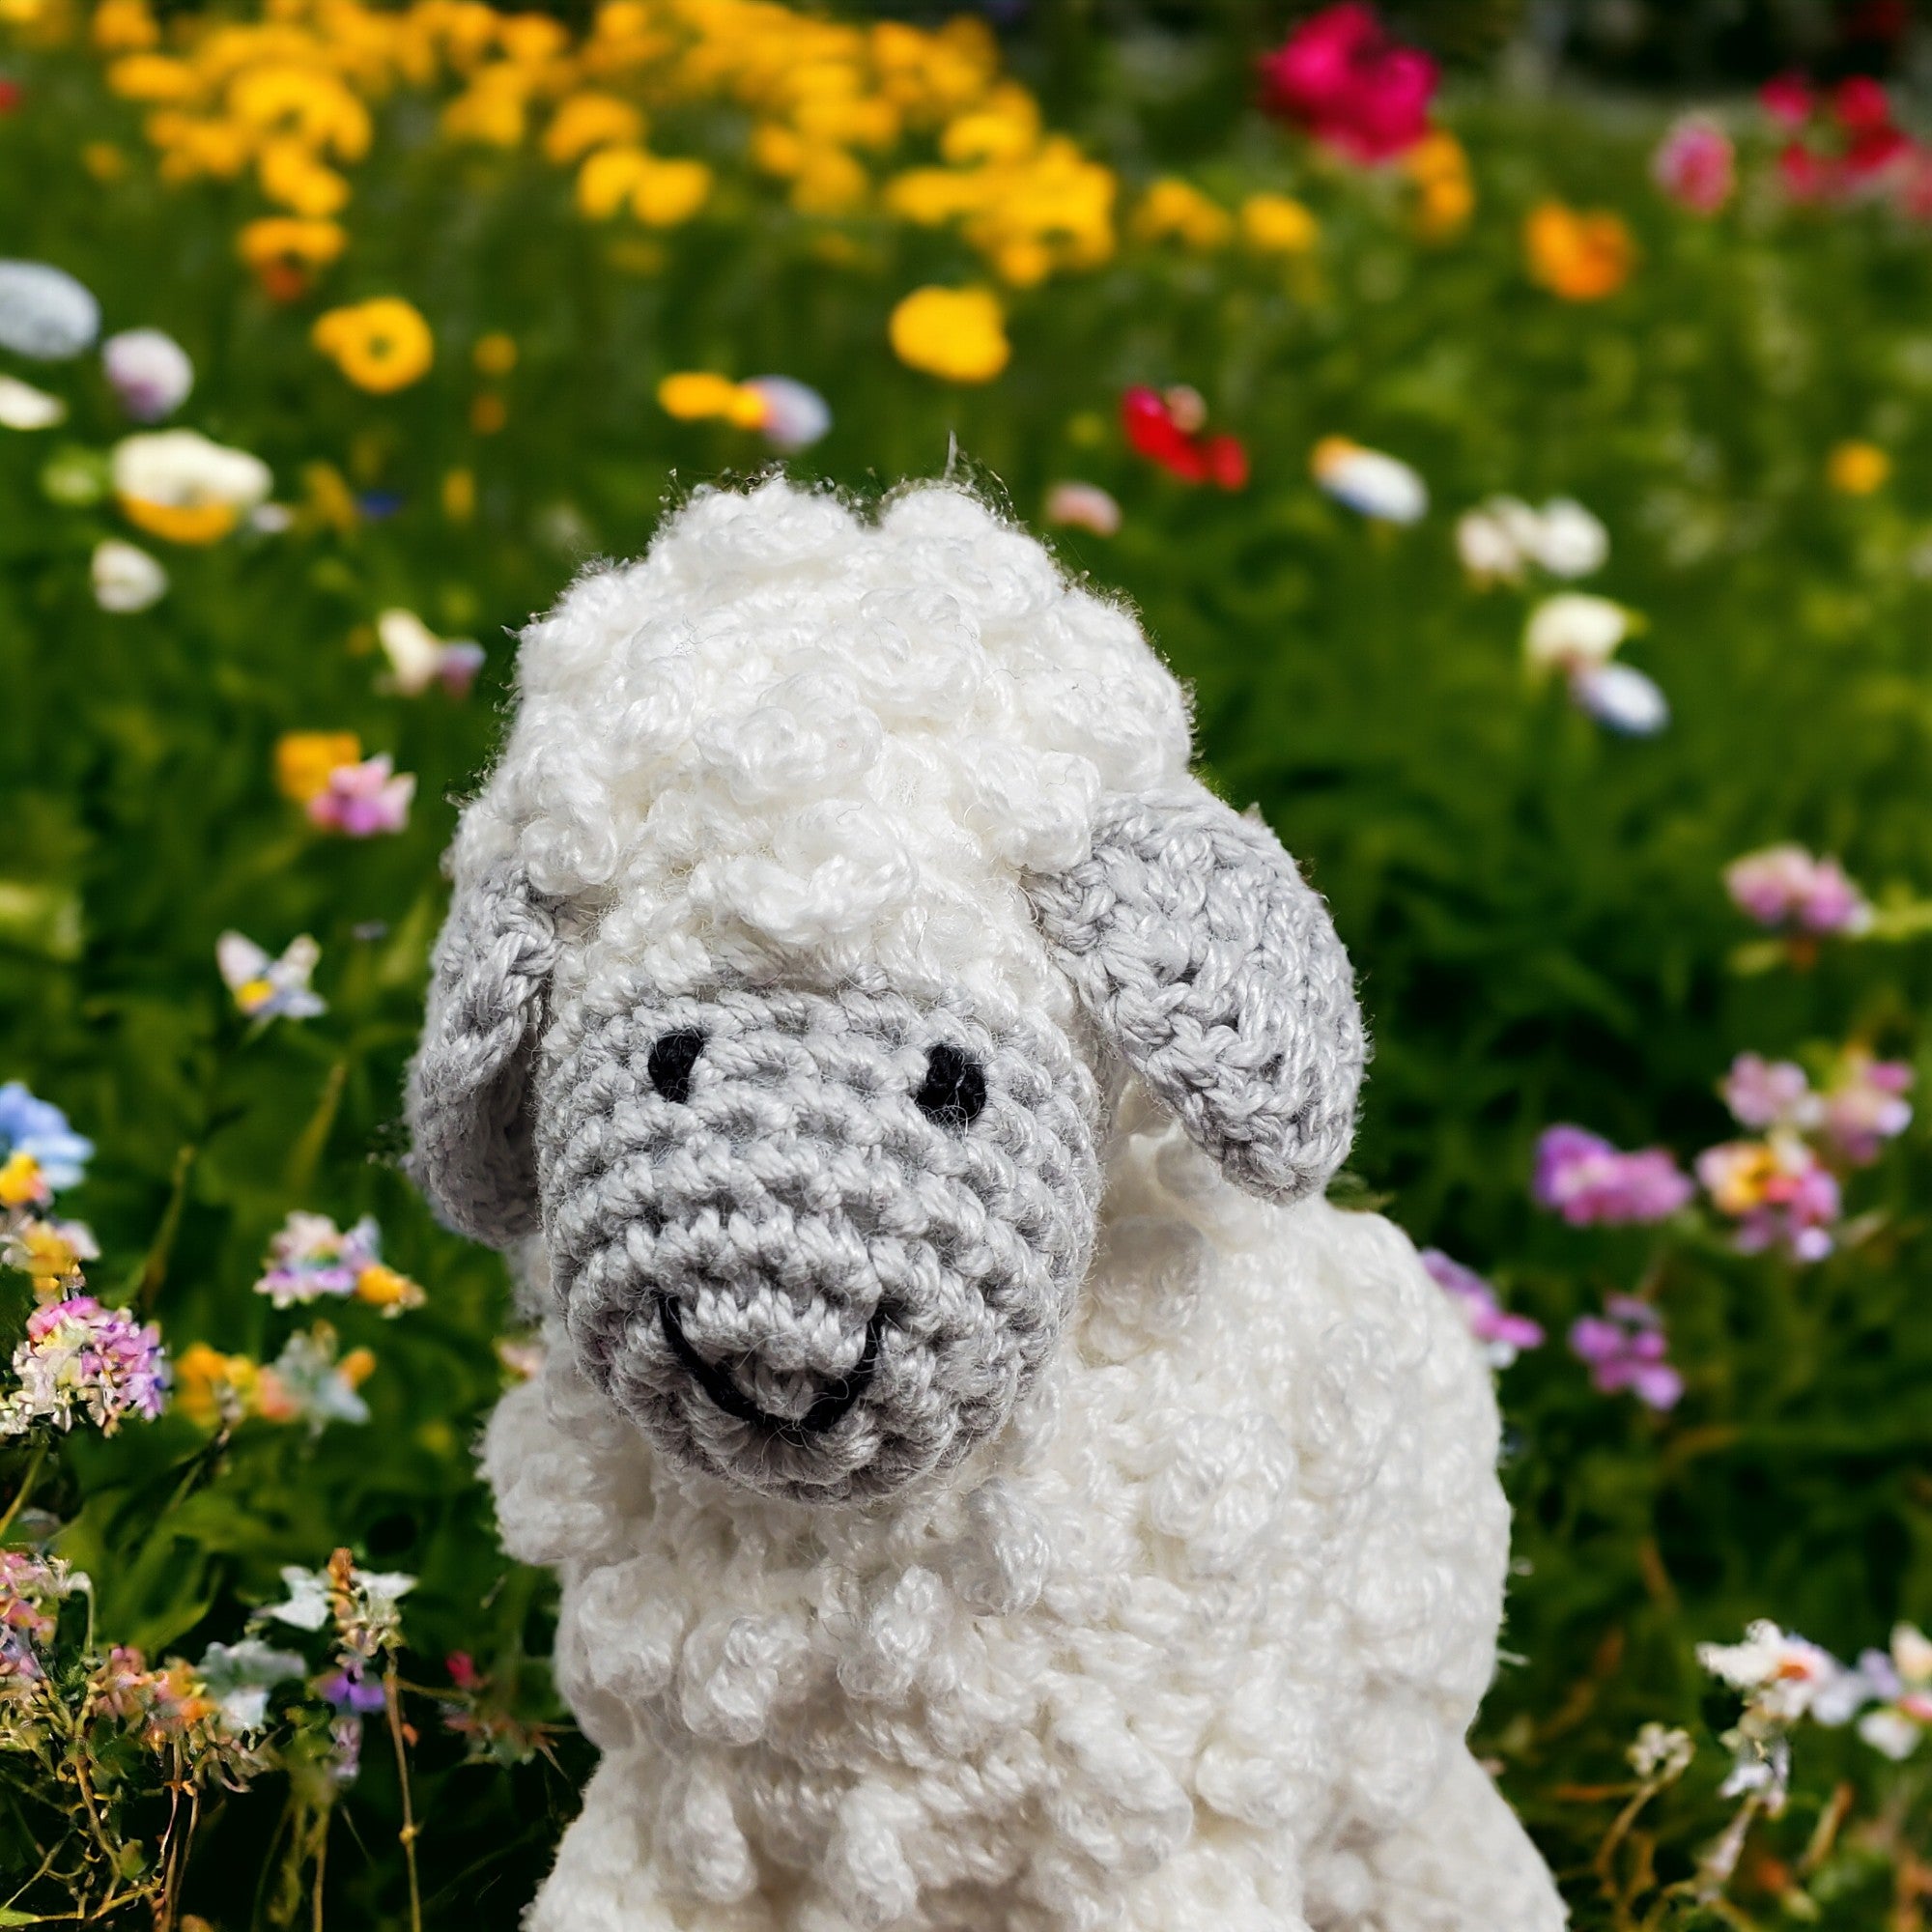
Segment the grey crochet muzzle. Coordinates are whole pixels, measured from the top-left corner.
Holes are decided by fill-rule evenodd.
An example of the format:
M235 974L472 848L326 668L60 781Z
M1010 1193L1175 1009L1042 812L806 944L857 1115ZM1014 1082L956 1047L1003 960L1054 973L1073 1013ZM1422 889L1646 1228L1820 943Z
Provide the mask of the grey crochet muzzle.
M673 1456L765 1492L825 1502L879 1496L956 1459L1002 1425L1055 1343L1088 1263L1097 1205L1092 1082L1063 1037L1010 1014L992 1022L958 998L927 1006L879 986L820 991L741 987L668 999L633 982L603 990L558 1019L544 1042L536 1099L538 1185L555 1292L579 1360L609 1396Z
M564 1326L586 1373L672 1457L763 1492L810 1501L866 1501L950 1464L1001 1429L1056 1343L1088 1264L1098 1206L1094 1074L1066 1037L1043 1017L980 1008L962 995L917 1001L882 981L822 990L731 984L672 998L637 977L547 1010L560 939L552 913L512 866L460 891L438 950L425 1039L411 1072L412 1172L453 1226L500 1246L542 1227ZM1349 963L1321 902L1270 834L1191 783L1161 796L1105 801L1088 857L1064 874L1027 880L1041 932L1082 1001L1093 1029L1087 1055L1118 1053L1237 1183L1279 1200L1319 1190L1347 1154L1365 1049Z

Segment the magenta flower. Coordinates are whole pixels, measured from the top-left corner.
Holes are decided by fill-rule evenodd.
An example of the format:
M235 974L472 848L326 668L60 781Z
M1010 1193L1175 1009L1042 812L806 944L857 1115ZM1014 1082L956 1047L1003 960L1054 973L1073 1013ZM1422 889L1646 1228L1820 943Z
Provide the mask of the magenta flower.
M1546 1339L1544 1329L1530 1319L1504 1311L1492 1284L1437 1248L1422 1249L1419 1259L1432 1278L1453 1298L1492 1368L1508 1367L1521 1351L1541 1347Z
M1743 856L1726 867L1723 876L1727 892L1740 910L1763 926L1825 934L1859 934L1869 927L1872 908L1834 858L1817 858L1796 843L1782 843Z
M354 1293L363 1273L380 1263L380 1229L373 1217L365 1216L347 1231L340 1230L328 1216L294 1209L271 1238L264 1270L254 1290L270 1297L277 1309L311 1301L323 1295L348 1296Z
M1823 1135L1844 1161L1856 1166L1868 1165L1879 1157L1883 1143L1902 1133L1914 1118L1912 1104L1903 1097L1915 1084L1915 1071L1907 1063L1878 1061L1862 1048L1852 1048L1842 1055L1836 1079L1822 1096Z
M138 1323L126 1310L106 1308L89 1295L77 1295L37 1309L27 1320L26 1339L15 1349L12 1368L20 1384L0 1405L0 1435L19 1435L39 1419L68 1431L81 1413L108 1435L128 1416L154 1420L164 1406L170 1370L156 1326Z
M1358 163L1372 164L1391 159L1415 146L1429 130L1429 107L1439 75L1435 62L1421 51L1393 42L1368 5L1341 4L1328 7L1300 23L1281 47L1263 57L1259 65L1264 111L1300 126L1321 142Z
M1592 1384L1603 1393L1631 1392L1651 1408L1667 1411L1684 1394L1683 1378L1666 1359L1667 1346L1661 1315L1648 1303L1627 1294L1607 1297L1603 1316L1581 1317L1572 1326L1569 1339L1572 1351L1590 1367Z
M1800 71L1787 71L1765 82L1760 89L1758 98L1760 105L1773 120L1787 129L1799 128L1810 116L1815 103L1815 93L1807 77Z
M325 789L307 801L306 813L313 824L356 838L403 831L417 781L413 775L395 775L390 756L386 753L358 763L341 765L329 772Z
M1696 214L1711 216L1720 211L1732 195L1735 185L1734 148L1723 128L1705 117L1691 116L1679 120L1666 133L1652 156L1651 171L1656 185L1678 205Z
M1626 1153L1599 1136L1570 1123L1548 1127L1538 1140L1533 1194L1537 1202L1574 1225L1641 1225L1662 1221L1687 1204L1694 1190L1690 1180L1662 1148Z

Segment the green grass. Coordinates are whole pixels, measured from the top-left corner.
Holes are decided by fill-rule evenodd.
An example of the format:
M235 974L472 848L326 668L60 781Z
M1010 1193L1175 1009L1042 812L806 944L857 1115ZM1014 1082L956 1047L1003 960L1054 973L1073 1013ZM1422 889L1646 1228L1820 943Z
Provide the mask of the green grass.
M1257 800L1324 893L1358 964L1378 1046L1353 1173L1405 1227L1490 1274L1553 1339L1502 1377L1520 1569L1480 1740L1564 1877L1582 1926L1620 1922L1588 1870L1641 1720L1690 1725L1700 1758L1653 1813L1659 1881L1679 1880L1732 1809L1713 1796L1726 1758L1692 1646L1769 1615L1847 1656L1932 1608L1932 1322L1921 1132L1851 1184L1851 1210L1882 1216L1865 1243L1812 1269L1734 1256L1715 1234L1570 1231L1528 1201L1532 1141L1553 1120L1690 1154L1729 1132L1713 1085L1732 1057L1864 1037L1931 1070L1932 950L1922 941L1837 948L1812 971L1734 972L1743 926L1719 880L1729 857L1782 838L1838 853L1876 897L1932 895L1932 238L1877 211L1790 213L1756 187L1711 224L1677 213L1647 183L1650 123L1474 97L1454 111L1483 197L1472 230L1441 248L1409 240L1385 185L1314 169L1291 140L1236 116L1198 171L1213 186L1297 184L1325 222L1320 255L1298 268L1143 253L1013 299L1011 369L983 390L948 389L892 359L884 318L907 288L976 272L952 241L860 224L848 264L828 266L797 220L734 188L639 273L568 210L568 178L527 158L451 153L398 100L327 295L408 294L437 329L436 372L393 399L358 396L307 345L308 305L272 307L232 257L233 191L162 188L87 61L53 54L24 63L26 107L0 123L0 253L58 261L100 294L110 326L168 328L201 372L182 420L268 459L288 501L316 462L401 501L384 520L167 553L172 592L139 617L96 610L86 561L116 514L48 501L40 472L58 444L103 448L126 430L93 362L28 374L72 403L65 429L0 439L0 882L45 892L0 928L0 1061L100 1144L92 1175L63 1207L95 1225L105 1294L142 1279L169 1340L271 1356L295 1321L250 1292L268 1237L293 1207L381 1218L389 1259L428 1287L429 1306L391 1324L351 1308L338 1326L378 1352L366 1427L242 1430L212 1467L186 1420L70 1441L43 1490L108 1638L193 1656L339 1544L423 1580L406 1605L407 1677L438 1686L447 1651L470 1651L526 1715L547 1715L548 1586L497 1553L470 1446L503 1378L493 1346L509 1318L499 1264L438 1229L396 1168L401 1069L414 1038L454 805L498 736L516 629L591 554L635 554L680 494L764 460L750 438L665 419L654 387L671 370L783 371L824 390L836 427L795 469L865 493L945 465L950 438L1026 520L1063 475L1104 483L1126 510L1118 538L1062 537L1066 564L1130 598L1195 696L1205 767L1235 801ZM1468 588L1450 541L1454 514L1492 491L1578 497L1612 531L1599 588L1648 619L1628 654L1668 692L1674 720L1655 740L1612 739L1521 672L1522 592ZM472 1767L422 1699L414 1776L428 1923L511 1927L569 1811L589 1752L566 1735L552 1763ZM1782 1923L1777 1896L1840 1777L1852 1780L1851 1818L1804 1891L1833 1927L1902 1927L1899 1829L1926 1855L1922 1765L1889 1768L1849 1732L1799 1732L1795 1800L1733 1887L1730 1922ZM349 727L422 781L408 834L359 844L323 839L273 787L277 733ZM280 1921L290 1781L211 1803L185 1900L222 1929ZM1690 1391L1668 1418L1593 1392L1561 1343L1570 1320L1650 1273ZM1254 454L1244 493L1191 492L1125 453L1113 423L1123 385L1187 381ZM1521 272L1521 213L1549 193L1624 213L1643 251L1629 288L1590 307L1560 304ZM394 1772L377 1731L332 1832L328 1915L345 1926L404 1923ZM272 948L314 932L328 1015L248 1039L213 974L214 936L235 925ZM392 603L490 647L469 700L379 695L366 626ZM1412 530L1372 527L1314 490L1307 451L1331 431L1402 455L1429 479L1433 513ZM492 329L520 345L503 434L470 434L469 348ZM1825 489L1826 451L1854 435L1891 452L1893 481L1862 500ZM0 1873L27 1873L38 1813L1 1760ZM77 164L82 141L106 137L134 157L128 178L103 190ZM441 480L473 469L475 519L443 516ZM1090 102L1101 132L1142 127L1125 93ZM1673 1925L1706 1916L1643 1892ZM49 908L78 903L77 951ZM4 1337L28 1304L11 1276Z

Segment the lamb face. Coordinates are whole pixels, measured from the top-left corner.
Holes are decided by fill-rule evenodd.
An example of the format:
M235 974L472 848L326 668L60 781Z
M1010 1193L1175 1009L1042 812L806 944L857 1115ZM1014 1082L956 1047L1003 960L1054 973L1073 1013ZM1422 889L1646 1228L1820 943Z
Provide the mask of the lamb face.
M1098 1192L1092 1080L1064 1036L1037 1018L978 1010L964 994L921 1003L879 983L820 990L735 985L668 997L631 979L584 997L551 1026L537 1074L537 1189L557 1298L583 1372L668 1455L757 1492L812 1502L870 1501L952 1463L1002 1426L1055 1344L1091 1253Z

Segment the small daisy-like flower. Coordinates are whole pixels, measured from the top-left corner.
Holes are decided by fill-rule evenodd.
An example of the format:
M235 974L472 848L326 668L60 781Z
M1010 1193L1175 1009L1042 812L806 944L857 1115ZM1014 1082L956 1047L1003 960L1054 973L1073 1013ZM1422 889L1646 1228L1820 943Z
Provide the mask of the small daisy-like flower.
M109 1435L129 1416L152 1421L163 1408L170 1373L157 1327L139 1323L124 1310L106 1308L89 1296L79 1295L38 1308L28 1319L26 1339L16 1348L12 1364L20 1385L0 1405L0 1433L17 1435L42 1419L68 1431L83 1416Z
M12 1080L0 1086L0 1155L26 1154L36 1163L47 1186L56 1191L79 1184L96 1149L91 1141L72 1130L62 1109L34 1095L21 1082Z
M1666 1359L1667 1348L1662 1316L1648 1303L1629 1295L1612 1295L1605 1302L1604 1315L1579 1318L1573 1325L1569 1337L1572 1351L1590 1368L1592 1384L1602 1393L1631 1392L1653 1409L1667 1410L1676 1405L1685 1390L1682 1378Z
M211 545L229 533L266 500L272 486L272 471L251 453L219 445L191 429L143 432L123 440L110 454L112 489L128 521L151 535L185 545Z
M1857 885L1846 875L1836 858L1817 858L1796 843L1781 843L1744 856L1728 865L1723 875L1727 892L1738 908L1762 926L1818 934L1857 935L1869 928L1873 911Z
M1669 1153L1661 1148L1626 1153L1597 1135L1574 1125L1562 1124L1548 1128L1538 1140L1533 1193L1538 1204L1560 1214L1573 1225L1648 1225L1667 1218L1690 1202L1695 1188Z
M1535 1321L1504 1311L1494 1289L1486 1279L1434 1247L1422 1250L1419 1258L1430 1275L1457 1304L1491 1367L1499 1369L1511 1365L1521 1351L1542 1347L1546 1333Z
M0 376L0 427L26 432L56 426L66 418L69 410L63 400L11 376Z
M278 960L242 933L231 930L220 935L216 948L217 967L240 1010L250 1019L266 1020L277 1017L299 1019L317 1016L326 1010L326 1003L310 989L309 980L321 954L319 945L306 933L292 941Z
M126 413L135 421L152 424L173 413L192 391L194 367L183 347L163 331L150 327L124 331L107 338L100 351L104 372Z
M1665 1783L1672 1782L1683 1775L1694 1757L1695 1746L1689 1732L1679 1727L1666 1727L1655 1720L1642 1725L1636 1738L1626 1753L1628 1760L1640 1778Z
M1358 444L1346 438L1330 435L1317 443L1311 457L1311 469L1322 492L1373 521L1406 525L1419 521L1428 509L1428 489L1418 472L1393 456Z
M311 824L357 839L404 831L416 783L413 774L394 774L392 758L384 753L355 764L338 766L328 774L325 788L306 803L305 810Z
M44 263L0 259L0 347L36 360L68 360L85 352L98 337L100 320L99 303L72 274Z
M469 639L443 639L437 638L414 612L397 607L382 611L377 620L377 637L389 665L393 689L405 696L418 696L435 681L455 696L467 695L486 656L481 645Z

